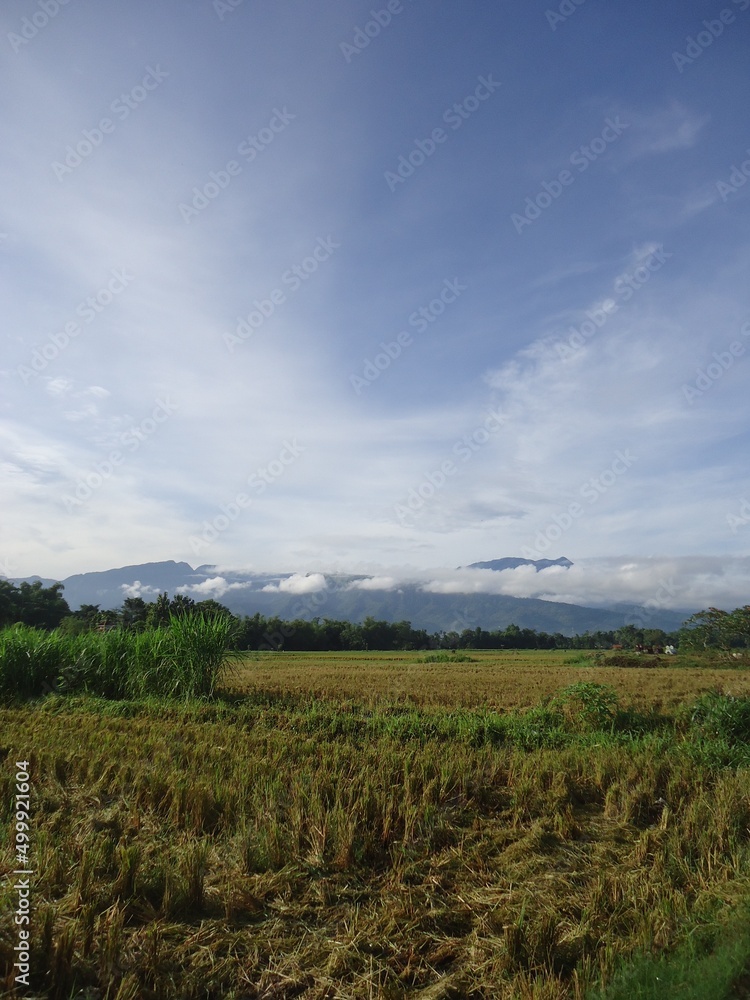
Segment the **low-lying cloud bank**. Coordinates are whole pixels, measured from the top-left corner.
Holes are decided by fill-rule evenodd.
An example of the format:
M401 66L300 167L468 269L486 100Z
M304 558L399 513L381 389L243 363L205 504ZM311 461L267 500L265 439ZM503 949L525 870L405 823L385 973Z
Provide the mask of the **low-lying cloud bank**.
M525 597L597 607L623 603L677 610L694 609L716 606L730 609L750 602L750 556L730 557L653 557L649 558L617 557L580 560L570 568L552 567L537 572L533 565L499 571L467 568L427 571L398 579L397 572L367 578L356 583L359 589L393 589L411 582L427 592L449 594L491 594Z
M398 567L378 567L377 571L348 580L338 571L334 574L319 572L283 574L260 578L254 573L211 567L215 575L200 582L177 587L175 592L188 594L197 599L215 598L220 601L226 594L240 590L293 595L310 595L341 588L363 592L394 591L410 585L433 594L485 594L529 598L594 607L606 607L619 604L689 612L713 606L729 610L750 603L750 556L722 557L695 556L683 557L638 557L625 556L578 560L571 567L553 566L538 571L532 564L501 570L458 568L421 569ZM136 582L121 587L124 597L141 596L152 601L159 589Z
M325 576L320 573L304 574L295 574L276 583L268 584L261 589L265 592L278 592L292 594L305 594L314 593L326 589L327 583Z
M249 582L239 582L231 583L221 576L216 576L205 580L197 584L186 585L176 588L176 592L185 594L202 600L211 599L219 599L229 592L247 589L253 585Z

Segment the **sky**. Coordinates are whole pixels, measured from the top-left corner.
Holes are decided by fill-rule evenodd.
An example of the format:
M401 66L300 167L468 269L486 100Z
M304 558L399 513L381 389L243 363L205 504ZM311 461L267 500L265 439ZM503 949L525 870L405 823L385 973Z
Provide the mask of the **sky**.
M746 603L750 573L750 490L747 381L750 370L750 120L750 0L621 6L598 0L471 2L400 0L319 4L249 0L111 0L5 0L1 14L0 262L3 285L0 433L0 573L51 577L165 559L255 571L366 573L383 582L418 577L441 585L583 600L640 596L673 604ZM504 556L572 559L576 573L478 575L463 585L455 567Z

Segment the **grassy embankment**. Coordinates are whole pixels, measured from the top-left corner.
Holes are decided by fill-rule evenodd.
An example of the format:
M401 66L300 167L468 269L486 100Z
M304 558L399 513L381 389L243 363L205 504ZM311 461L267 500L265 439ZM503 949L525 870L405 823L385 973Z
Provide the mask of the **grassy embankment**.
M628 669L585 665L569 654L470 653L472 663L424 663L425 654L269 654L250 658L213 702L122 701L58 694L0 708L0 867L12 872L11 815L15 759L32 761L34 883L32 964L38 995L65 999L88 987L100 998L234 997L261 1000L357 998L582 998L603 982L612 997L736 997L749 946L742 902L750 897L750 676L741 670L670 666ZM5 878L0 915L0 985L12 987L12 896Z

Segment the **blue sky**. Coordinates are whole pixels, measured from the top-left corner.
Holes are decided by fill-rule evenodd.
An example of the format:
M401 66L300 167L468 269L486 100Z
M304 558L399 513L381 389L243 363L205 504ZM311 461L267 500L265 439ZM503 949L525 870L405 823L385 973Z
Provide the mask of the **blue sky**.
M546 580L544 594L557 599L651 598L669 572L680 582L673 603L747 600L750 527L747 424L750 125L748 121L750 0L627 7L590 0L580 4L419 2L261 5L253 0L177 3L8 0L0 16L2 123L0 258L6 291L2 364L0 569L10 576L67 574L161 559L261 570L366 572L392 581L499 556L570 557L581 575ZM486 585L517 594L540 593L539 577L511 574Z

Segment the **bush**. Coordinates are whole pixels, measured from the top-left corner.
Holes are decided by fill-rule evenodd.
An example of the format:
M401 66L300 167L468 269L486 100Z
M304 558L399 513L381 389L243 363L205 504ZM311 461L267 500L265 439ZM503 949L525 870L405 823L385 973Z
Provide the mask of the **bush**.
M732 745L750 742L750 698L740 698L715 692L709 692L702 696L688 709L682 713L682 719L688 718L691 727L698 731L701 736L721 739Z
M642 668L657 667L662 665L662 660L655 656L617 653L606 658L602 665L609 667L615 666L625 668Z
M562 690L556 698L552 699L550 707L559 711L574 731L589 732L612 729L620 707L617 693L610 686L587 681L582 681L569 686Z

